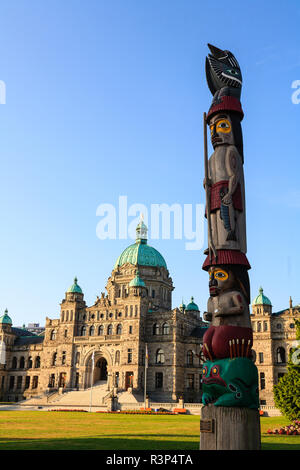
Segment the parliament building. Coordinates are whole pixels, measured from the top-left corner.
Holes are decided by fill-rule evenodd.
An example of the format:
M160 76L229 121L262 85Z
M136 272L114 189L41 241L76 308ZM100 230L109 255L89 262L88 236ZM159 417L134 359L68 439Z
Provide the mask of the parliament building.
M7 311L0 319L0 337L1 345L0 374L1 400L18 401L28 397L39 396L59 389L70 390L84 390L101 381L107 381L108 390L144 392L146 371L146 390L150 399L160 401L177 400L180 396L189 401L200 401L202 360L201 349L202 338L208 324L202 321L198 307L192 298L189 304L172 309L172 292L174 288L165 260L161 254L147 243L147 226L141 221L136 228L136 242L125 249L117 260L106 285L106 296L103 292L92 306L87 306L81 289L76 278L61 303L59 319L46 318L45 329L39 336L23 328L14 328Z

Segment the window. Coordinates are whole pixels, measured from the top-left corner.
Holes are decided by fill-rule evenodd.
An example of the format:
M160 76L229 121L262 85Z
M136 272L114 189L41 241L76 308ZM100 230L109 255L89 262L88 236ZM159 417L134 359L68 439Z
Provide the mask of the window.
M187 353L187 365L192 366L193 364L193 351L191 350L190 349Z
M264 321L263 324L263 330L266 331L268 330L268 325L266 321Z
M35 368L40 368L40 356L37 356L35 359Z
M82 326L81 331L81 336L86 336L86 326Z
M129 334L132 334L133 330L133 326L131 324L129 327Z
M260 388L261 390L265 389L265 373L261 372L260 375Z
M193 390L194 388L194 374L188 374L187 377L187 389L189 390Z
M17 389L21 389L22 387L22 376L18 376L17 379Z
M113 333L113 326L110 324L107 329L107 335L112 335Z
M33 367L33 363L31 355L28 359L28 368L32 368Z
M264 357L263 352L259 352L259 362L260 364L264 362Z
M91 326L89 331L89 335L92 336L94 336L95 331L95 327L93 326Z
M17 358L15 357L13 357L12 362L12 369L16 369L17 367Z
M257 325L257 332L261 332L261 322L258 322Z
M131 363L132 363L132 349L128 349L128 361L126 362Z
M155 290L152 290L152 298L155 298Z
M34 389L38 387L38 376L33 376L32 384L32 388Z
M116 351L115 356L115 364L120 364L120 351Z
M64 337L67 338L68 331L66 328L64 331Z
M66 351L63 351L62 354L62 364L63 366L66 362Z
M122 325L120 324L117 325L116 333L117 335L121 335L122 333Z
M161 349L159 349L156 353L156 364L164 364L165 360L164 351Z
M168 335L170 332L170 328L168 323L164 323L162 329L163 336L164 335Z
M25 389L28 389L30 386L30 376L26 376L25 379ZM53 375L54 377L54 374Z
M50 340L55 340L56 338L56 330L52 330L50 334Z
M102 325L100 325L98 329L98 335L100 336L104 334L104 326Z
M155 377L155 387L156 389L160 389L163 388L163 373L161 372L156 372Z
M75 358L75 363L76 365L79 364L80 360L80 352L77 352Z
M11 376L9 382L9 388L11 391L14 387L14 383L15 377L13 376Z
M25 367L25 359L23 355L20 359L20 369L24 369Z
M276 360L277 364L284 363L286 363L286 358L285 349L282 347L278 347L276 351Z
M281 323L277 323L276 327L278 328L276 329L282 329L282 324Z
M153 326L153 335L159 335L159 326L156 322Z
M55 352L52 357L52 366L55 366L56 365L57 357L57 353Z

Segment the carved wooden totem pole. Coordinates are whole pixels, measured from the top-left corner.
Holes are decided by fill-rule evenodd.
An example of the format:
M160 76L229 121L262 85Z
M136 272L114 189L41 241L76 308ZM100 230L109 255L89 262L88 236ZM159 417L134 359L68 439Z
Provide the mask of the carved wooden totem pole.
M260 448L260 427L259 418L258 375L252 352L253 338L249 312L250 296L250 287L248 273L250 266L247 259L245 203L243 142L241 124L244 115L240 100L242 84L242 76L238 62L231 52L208 45L211 52L206 59L206 77L213 99L209 111L204 117L205 178L204 183L206 194L206 214L208 225L208 247L203 267L209 274L209 298L204 318L211 323L203 338L203 354L207 360L203 366L203 405L200 427L200 449L209 450L217 450L234 449L239 450ZM208 161L207 152L207 125L210 129L211 141L214 151Z

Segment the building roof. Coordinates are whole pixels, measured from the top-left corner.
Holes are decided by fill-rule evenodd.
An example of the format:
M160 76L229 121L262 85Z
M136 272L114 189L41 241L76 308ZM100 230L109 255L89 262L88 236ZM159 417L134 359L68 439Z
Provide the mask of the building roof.
M0 323L3 324L8 324L12 325L12 321L8 314L8 310L6 308L4 315L3 314L0 318Z
M209 327L195 327L190 334L190 337L201 338L199 339L203 338L204 335L208 328Z
M44 341L44 337L42 336L32 335L34 336L21 336L16 339L14 345L18 346L22 345L33 344L38 344L43 342Z
M259 293L254 300L252 304L253 305L272 305L270 299L263 294L263 289L261 286L259 289Z
M115 264L114 269L127 263L135 265L145 266L162 267L167 268L166 262L161 254L154 248L147 244L147 229L146 225L141 221L136 230L136 242L125 249L118 258Z
M81 293L81 294L83 293L81 288L80 287L77 283L77 276L76 278L75 276L73 285L69 288L67 292L70 293Z
M187 305L185 310L188 311L199 311L198 305L195 303L194 302L194 297L191 297L191 302Z
M145 287L145 282L141 279L139 275L139 271L137 270L135 277L130 281L129 286L130 287Z

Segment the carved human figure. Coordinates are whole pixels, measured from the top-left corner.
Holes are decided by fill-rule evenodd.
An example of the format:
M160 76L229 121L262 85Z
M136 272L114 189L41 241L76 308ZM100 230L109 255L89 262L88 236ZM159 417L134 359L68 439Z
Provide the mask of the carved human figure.
M253 338L249 310L249 300L250 296L249 287L249 279L247 270L244 266L234 265L218 265L209 267L209 285L210 295L207 306L207 312L204 313L204 320L211 322L210 326L204 335L203 340L203 352L206 357L211 358L223 358L235 356L239 356L250 357Z
M214 151L209 160L208 165L208 179L204 181L204 185L209 184L210 202L210 212L206 217L210 217L212 236L215 250L238 250L245 254L247 250L246 240L245 197L243 163L242 148L238 142L242 142L240 124L239 118L232 113L221 112L213 115L209 122L212 143Z

